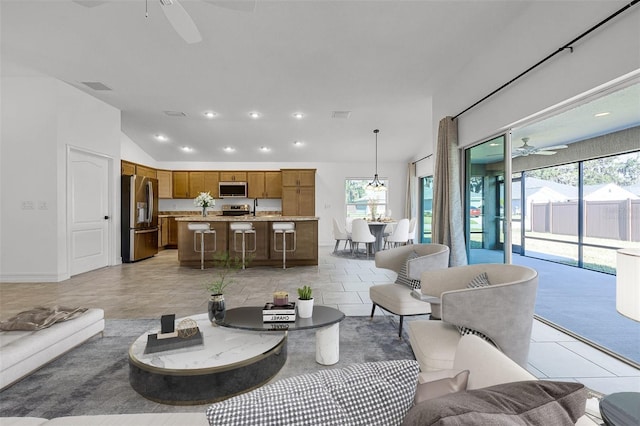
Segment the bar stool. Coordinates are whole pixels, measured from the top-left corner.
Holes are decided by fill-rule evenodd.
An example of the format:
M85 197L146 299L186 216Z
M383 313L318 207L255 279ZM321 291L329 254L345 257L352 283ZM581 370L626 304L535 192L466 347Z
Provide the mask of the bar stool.
M242 243L241 247L242 253L242 269L245 269L245 259L246 253L252 253L256 251L256 232L254 228L252 223L246 222L230 222L230 228L234 235L234 251L238 251L237 239L238 235L242 235ZM246 249L246 234L253 234L254 238L254 243L252 249Z
M274 252L283 252L283 269L286 269L286 252L292 253L296 251L296 237L295 222L274 222L272 227L274 234ZM287 249L286 242L286 234L293 234L293 248ZM282 235L282 250L277 249L277 239L278 235Z
M209 223L193 222L188 224L188 229L194 232L194 250L196 253L200 253L201 261L201 270L204 270L204 259L205 253L211 252L215 252L217 249L217 237L215 229L211 229ZM205 250L205 234L213 234L214 240L214 246L213 250ZM197 238L200 234L200 249L198 249Z

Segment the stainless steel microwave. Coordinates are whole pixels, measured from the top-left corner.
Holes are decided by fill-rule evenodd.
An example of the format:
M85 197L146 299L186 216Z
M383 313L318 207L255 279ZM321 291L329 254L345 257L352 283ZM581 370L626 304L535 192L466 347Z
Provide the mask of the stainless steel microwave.
M219 182L219 198L229 198L233 197L240 198L247 198L247 182Z

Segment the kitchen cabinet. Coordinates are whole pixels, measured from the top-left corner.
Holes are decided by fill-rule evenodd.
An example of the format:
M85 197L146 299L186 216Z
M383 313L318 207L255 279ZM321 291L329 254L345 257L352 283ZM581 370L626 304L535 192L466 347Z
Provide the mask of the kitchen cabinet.
M158 198L169 199L173 197L172 172L167 170L157 170L158 190Z
M153 178L157 178L157 173L155 169L148 167L140 165L136 165L136 175L141 176Z
M261 198L259 199L275 198L279 199L282 195L282 181L281 172L277 171L251 171L247 173L248 198Z
M135 175L136 173L136 165L133 163L128 162L123 160L121 160L121 175Z
M196 171L192 172L189 172L189 198L195 198L202 192L209 192L213 198L218 198L219 187L218 189L219 176L218 172L206 171Z
M189 198L189 171L172 171L172 182L173 186L172 190L173 194L173 198L179 199L182 198Z
M315 169L287 169L282 171L282 212L283 216L315 216Z
M162 217L158 219L158 248L162 248L168 245L169 235L169 217Z
M166 247L175 248L178 246L178 223L175 217L170 217L166 219L168 224L167 238L167 242Z
M247 172L243 171L219 171L219 180L223 182L247 182Z

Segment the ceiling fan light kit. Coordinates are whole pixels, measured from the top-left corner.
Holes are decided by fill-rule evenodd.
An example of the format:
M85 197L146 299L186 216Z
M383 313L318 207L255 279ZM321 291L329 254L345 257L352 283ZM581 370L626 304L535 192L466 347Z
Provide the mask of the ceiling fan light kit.
M527 137L522 138L523 145L513 150L514 157L522 156L535 155L553 155L557 153L556 150L563 149L567 148L567 145L558 145L546 147L538 148L527 144L531 138Z

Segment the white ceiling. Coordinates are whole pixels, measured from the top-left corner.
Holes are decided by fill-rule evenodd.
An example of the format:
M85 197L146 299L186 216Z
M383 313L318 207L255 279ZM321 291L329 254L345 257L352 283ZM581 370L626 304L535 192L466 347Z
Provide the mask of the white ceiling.
M145 19L145 0L102 1L90 8L70 0L0 0L2 74L25 74L24 66L60 79L122 110L122 131L157 161L235 161L246 162L373 161L374 129L379 128L379 155L387 161L408 161L425 152L425 145L431 138L430 97L437 87L466 65L468 59L500 37L504 23L525 12L534 1L280 1L258 0L255 12L241 12L197 0L180 0L200 31L204 41L189 45L172 29L157 0L149 0ZM559 137L567 138L572 131L565 126L565 134L543 140L542 134L551 130L538 127L538 135L527 135L536 146L556 144ZM93 91L81 82L101 82L112 91ZM332 111L352 111L349 119L331 119ZM152 137L159 133L169 136L169 142L158 142ZM185 112L185 117L168 117L163 111ZM206 119L202 113L209 110L219 114L213 119ZM247 114L258 110L263 116L255 121ZM291 116L295 112L304 112L304 118L298 121ZM194 148L193 153L184 153L179 148L186 145ZM235 147L235 153L224 153L223 146ZM260 145L272 148L267 154L259 150ZM299 148L292 144L296 139L304 142Z

